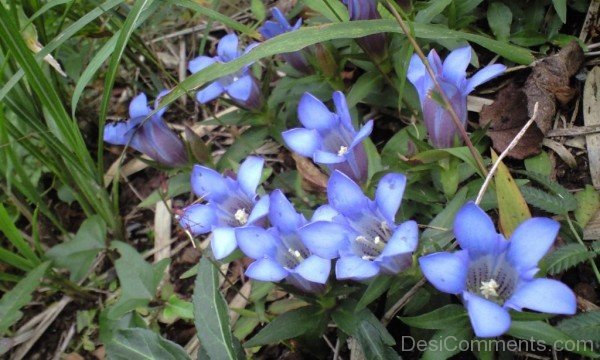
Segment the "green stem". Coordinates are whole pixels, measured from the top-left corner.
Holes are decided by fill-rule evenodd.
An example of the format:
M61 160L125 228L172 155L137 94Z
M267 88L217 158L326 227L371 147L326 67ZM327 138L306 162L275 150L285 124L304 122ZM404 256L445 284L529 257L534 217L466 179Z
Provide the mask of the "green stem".
M584 243L583 241L577 232L567 212L566 217L566 219L570 229L573 234L577 240L580 244L587 248ZM595 274L597 280L600 284L600 272L598 268L593 259L589 259L590 264Z

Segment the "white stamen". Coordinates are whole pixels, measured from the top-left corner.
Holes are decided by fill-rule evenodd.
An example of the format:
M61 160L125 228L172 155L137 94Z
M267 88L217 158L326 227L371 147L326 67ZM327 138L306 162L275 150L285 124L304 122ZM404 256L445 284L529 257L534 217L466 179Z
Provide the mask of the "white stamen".
M300 261L304 260L304 259L300 251L289 248L288 251L296 260Z
M375 259L375 256L363 255L361 258L364 260L370 260L368 261Z
M479 290L480 290L482 295L487 299L490 297L497 297L499 296L497 292L499 285L494 279L492 279L488 281L482 281Z
M249 215L246 211L245 209L241 208L242 209L238 209L234 215L234 218L241 224L239 225L244 225L247 223Z
M348 147L344 146L340 146L340 150L339 148L337 155L339 156L342 156L348 152Z
M377 244L381 243L381 240L379 236L376 236L374 239L374 243Z
M240 79L236 76L234 76L233 79L234 82L239 80Z

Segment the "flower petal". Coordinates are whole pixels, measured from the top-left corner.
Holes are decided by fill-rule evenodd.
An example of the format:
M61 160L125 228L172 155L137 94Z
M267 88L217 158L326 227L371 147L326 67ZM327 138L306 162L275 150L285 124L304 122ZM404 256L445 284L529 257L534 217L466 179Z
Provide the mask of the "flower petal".
M283 280L290 273L274 260L270 258L263 258L251 263L245 273L248 277L256 280L263 281L268 281L277 282Z
M494 64L485 67L472 76L467 82L466 87L463 91L463 94L466 95L473 91L477 86L482 84L498 76L503 74L506 69L506 66L501 64Z
M209 201L218 203L228 196L229 190L226 179L220 174L214 170L200 165L194 165L191 177L191 186L193 191L196 195Z
M279 8L275 7L274 6L271 10L272 17L280 24L283 28L288 29L291 27L288 21L284 15Z
M131 130L142 122L143 118L141 116L136 118L129 119L126 121L117 122L106 124L104 130L103 137L104 141L110 144L117 145L127 145L134 134Z
M227 86L225 89L227 93L232 99L243 102L249 99L253 91L254 83L251 75L244 75Z
M210 232L213 226L217 224L218 220L215 208L209 205L200 204L197 204L186 207L183 212L179 217L179 225L190 232L194 236Z
M325 284L329 276L331 269L331 260L321 258L315 255L311 255L299 264L294 270L297 274L301 276L305 279L309 281L321 284Z
M352 217L361 213L369 204L369 200L363 193L360 187L346 175L338 171L334 171L329 180L327 188L328 199L331 206L345 216Z
M143 93L140 93L130 102L129 107L129 114L130 118L145 117L152 111L148 106L147 96Z
M272 38L285 32L285 30L279 23L272 21L266 21L258 30L265 40L271 39Z
M470 46L465 46L451 51L443 62L443 68L442 72L445 79L453 84L459 88L466 79L466 71L471 59L472 51Z
M238 47L238 37L234 34L229 34L221 38L217 46L217 54L224 62L228 62L238 57L239 56Z
M465 290L468 270L468 261L467 254L463 251L458 251L453 253L445 252L440 252L424 256L419 258L419 263L422 271L426 279L438 290L446 293L455 294L459 294Z
M264 257L270 257L274 258L275 256L277 244L279 240L272 234L266 230L262 228L254 226L250 226L246 227L241 227L236 230L236 238L239 247L246 256L255 259L260 259Z
M288 147L295 152L303 156L311 158L320 145L321 139L317 131L313 129L299 128L295 128L282 133L283 140Z
M237 247L236 234L235 228L227 227L218 227L213 229L211 243L211 248L216 259L219 260L224 258L231 254Z
M348 279L359 281L369 279L377 275L380 270L378 265L371 261L365 260L357 256L346 256L337 260L336 265L336 278L341 280Z
M301 214L297 213L293 205L279 189L275 189L270 195L269 219L272 225L284 234L288 234L294 232L307 221L304 218Z
M316 221L318 222L309 223L298 230L298 234L304 244L310 251L312 253L326 259L333 259L338 257L340 249L348 245L348 234L345 228L341 225L336 223L324 221Z
M356 134L353 139L350 145L350 148L352 148L359 144L366 138L370 135L373 129L373 120L369 120Z
M542 278L538 278L522 285L516 291L507 301L504 306L508 307L521 311L525 308L546 313L571 315L576 313L577 307L577 303L575 295L571 289L563 283L557 280Z
M298 104L298 116L301 123L308 129L315 129L320 131L330 129L335 126L337 122L335 114L331 113L327 107L319 100L310 93L304 93Z
M315 163L322 164L330 165L333 164L338 164L343 162L347 160L345 156L339 156L336 154L327 151L317 150L316 150L313 155L313 160Z
M482 209L473 202L469 202L460 209L455 218L454 225L454 231L456 238L462 249L468 250L471 256L476 257L480 255L491 253L495 250L498 239L498 235L491 219Z
M419 95L421 102L427 95L427 89L424 88L425 80L429 75L427 74L425 66L417 54L413 54L410 60L409 67L407 73L407 78L413 85L417 91Z
M465 291L463 297L475 335L479 337L494 337L499 336L506 332L510 327L511 319L508 311L503 308L498 304L469 293Z
M239 166L237 180L239 184L242 189L250 198L254 197L256 193L256 189L261 180L262 172L264 164L264 159L259 157L254 156L250 156Z
M520 224L515 230L511 236L509 243L507 254L507 259L514 266L519 269L524 270L536 267L538 262L548 251L554 242L558 233L560 227L559 223L549 218L531 218Z
M332 221L334 217L338 216L340 214L334 208L329 205L326 204L321 206L315 210L311 219L312 222L321 221Z
M427 57L430 65L433 71L436 75L436 76L442 73L443 67L443 65L441 59L434 48L429 53Z
M378 208L390 224L394 223L395 217L401 203L406 184L406 178L403 174L395 173L389 173L382 178L379 182L376 191L375 200Z
M200 56L196 58L191 60L188 65L188 68L191 73L195 73L200 71L217 62L217 60L211 57L205 56Z
M353 127L351 118L349 110L346 99L343 93L339 91L335 91L333 94L333 99L336 110L336 113L339 117L342 122L348 129Z
M204 104L215 99L221 95L225 90L221 84L217 80L196 93L196 98L199 103Z
M269 196L265 196L261 197L258 202L254 206L250 214L249 215L247 224L252 224L268 215L270 201Z
M416 248L418 244L418 224L414 221L410 220L403 223L397 227L380 255L381 257L394 256L400 254L413 252Z

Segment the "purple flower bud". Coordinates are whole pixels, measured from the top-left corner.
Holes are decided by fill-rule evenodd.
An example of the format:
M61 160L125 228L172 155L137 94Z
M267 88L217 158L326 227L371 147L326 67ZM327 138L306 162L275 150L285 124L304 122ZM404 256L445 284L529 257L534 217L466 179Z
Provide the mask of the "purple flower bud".
M359 20L381 19L381 17L377 10L377 0L343 0L343 3L347 6L349 13L350 21ZM374 57L379 59L385 57L387 49L386 45L387 41L386 35L382 33L371 35L357 39L358 43L365 52Z
M466 127L467 119L467 96L477 86L502 74L507 69L504 65L496 64L485 67L468 79L466 77L466 70L471 60L471 48L467 46L453 51L448 55L443 63L435 50L431 50L428 56L428 61L441 87L452 106L463 126ZM411 59L407 75L409 80L417 90L422 108L425 124L428 130L430 143L437 148L443 148L452 147L459 133L450 114L440 102L439 96L435 97L437 90L423 63L415 53Z
M104 141L114 145L127 145L144 154L164 165L173 166L181 166L186 164L188 160L186 149L181 139L162 121L162 116L166 110L166 107L160 110L148 119L146 118L152 110L148 105L146 95L143 92L132 100L129 109L130 118L124 122L119 122L105 125L104 134ZM164 91L156 99L155 106L157 106L159 99L168 92Z
M574 314L576 310L576 299L574 293L564 284L556 280L534 277L538 270L538 263L554 243L560 224L550 218L532 218L519 225L508 242L502 235L497 233L490 217L473 202L469 202L457 213L454 224L454 232L458 243L463 250L452 252L440 252L421 257L419 262L424 275L430 283L440 291L461 296L465 306L475 333L478 337L494 337L505 333L510 327L511 320L508 309L521 311L525 308L536 311L555 314Z
M248 64L235 73L220 78L206 86L196 94L197 99L200 103L204 104L215 99L226 93L232 101L238 105L250 110L255 110L260 108L263 103L262 95L258 81L252 74ZM196 73L215 63L225 63L236 59L253 48L253 45L248 46L243 53L238 47L238 37L234 34L230 34L223 37L220 41L217 47L217 56L212 57L204 56L200 56L190 61L188 67L191 73Z
M283 139L288 147L302 156L311 157L315 163L324 164L332 171L339 170L358 182L366 182L368 175L368 165L366 153L362 141L370 135L373 125L373 120L368 121L358 132L354 129L344 94L335 91L333 98L336 109L335 113L331 112L322 102L309 93L305 93L298 104L298 117L304 127L292 129L282 133Z

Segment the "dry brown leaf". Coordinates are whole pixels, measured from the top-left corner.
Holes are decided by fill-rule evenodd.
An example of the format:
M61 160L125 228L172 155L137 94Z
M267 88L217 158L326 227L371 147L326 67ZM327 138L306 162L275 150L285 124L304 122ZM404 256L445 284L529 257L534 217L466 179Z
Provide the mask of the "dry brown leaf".
M523 87L519 87L513 83L500 91L494 104L482 108L479 121L481 126L489 126L488 134L492 140L494 149L500 152L504 151L514 137L532 115L535 102L539 104L538 113L535 122L536 126L531 126L519 143L507 156L514 158L521 159L540 153L542 140L552 126L558 103L563 105L569 102L577 91L569 86L570 78L577 73L583 62L584 58L582 49L576 42L572 42L556 54L539 61L534 67Z
M307 184L311 189L316 190L323 190L327 188L328 177L323 173L320 170L312 161L296 153L292 153L292 156L296 163L296 167L303 180L303 183Z
M584 123L587 127L600 125L600 67L594 67L589 73L585 83L583 99L583 113ZM586 135L586 140L591 178L594 187L600 190L600 133Z

